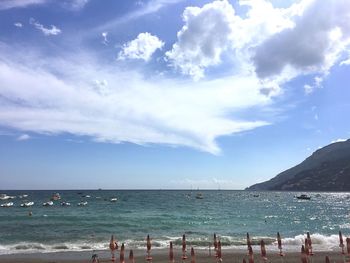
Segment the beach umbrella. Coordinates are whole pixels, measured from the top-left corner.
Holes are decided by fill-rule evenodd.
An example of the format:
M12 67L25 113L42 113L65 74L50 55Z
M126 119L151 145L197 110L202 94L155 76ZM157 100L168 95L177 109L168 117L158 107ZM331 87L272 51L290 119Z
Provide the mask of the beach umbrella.
M344 249L344 244L343 237L341 231L339 231L339 247L343 248L342 249L342 254L345 254Z
M325 259L325 263L330 263L330 260L328 256L326 256Z
M215 257L217 257L217 237L215 232L214 234L214 243Z
M133 250L130 250L129 255L129 259L130 263L135 263L134 254L133 255Z
M222 255L221 246L221 242L219 239L218 244L217 254L218 262L221 262L222 260Z
M309 255L313 255L312 248L312 244L311 237L309 232L307 232L307 240L309 251Z
M147 250L147 255L146 260L148 261L152 261L152 258L150 253L151 249L151 240L149 235L148 234L146 240Z
M266 251L265 244L264 240L261 240L260 244L261 250L261 256L265 262L267 260Z
M171 263L174 262L174 255L173 248L173 244L170 240L169 258L169 260Z
M191 249L191 263L195 263L195 254L193 246Z
M305 252L306 253L304 254L309 255L309 247L307 238L305 238L304 242L305 246L304 244Z
M125 252L125 248L124 243L122 243L120 253L120 263L125 263L125 258L124 254Z
M350 254L350 238L346 238L347 248L347 253Z
M186 239L185 234L183 234L182 241L182 254L183 252L182 258L183 260L187 259L186 252Z
M301 262L303 263L307 263L307 256L306 251L304 245L302 245L301 250Z

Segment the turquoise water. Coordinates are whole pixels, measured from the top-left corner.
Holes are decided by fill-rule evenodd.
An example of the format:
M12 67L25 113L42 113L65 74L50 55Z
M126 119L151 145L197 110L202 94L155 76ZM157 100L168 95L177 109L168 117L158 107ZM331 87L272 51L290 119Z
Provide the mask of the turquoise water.
M153 247L166 247L171 239L180 246L182 234L186 234L189 245L207 248L214 232L220 236L224 247L244 248L246 231L250 234L256 242L262 238L273 248L277 230L281 233L286 250L298 249L306 232L310 230L315 245L322 249L336 249L338 232L341 229L345 236L350 234L350 193L311 193L311 200L298 200L294 196L301 193L279 192L212 191L202 191L204 199L195 199L197 191L128 191L78 191L58 191L62 198L51 207L43 207L42 203L48 201L53 191L3 191L2 193L17 196L24 193L29 195L27 199L36 203L32 208L23 208L19 206L24 200L17 198L12 200L16 206L9 208L0 208L0 253L5 253L95 249L107 248L111 233L115 234L118 240L125 243L130 247L144 247L146 234L150 234L153 240ZM71 207L59 206L61 201L71 202ZM82 207L76 206L82 200L87 201L89 205ZM113 203L108 200L113 197L118 197L118 201ZM33 215L29 216L28 211L32 211ZM82 197L89 194L90 198Z

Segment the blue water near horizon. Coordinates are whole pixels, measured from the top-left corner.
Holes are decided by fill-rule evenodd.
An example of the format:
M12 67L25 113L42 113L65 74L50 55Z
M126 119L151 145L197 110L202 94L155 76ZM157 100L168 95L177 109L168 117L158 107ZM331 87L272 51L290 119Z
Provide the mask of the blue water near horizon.
M262 238L273 247L277 231L281 233L286 248L298 250L306 232L310 232L315 243L321 249L336 249L339 229L346 235L350 233L350 193L310 193L312 200L299 200L295 198L296 192L257 192L220 190L200 191L203 195L203 199L195 199L198 191L178 190L58 190L62 198L51 207L45 207L41 204L49 200L54 191L32 191L0 191L18 198L0 202L0 204L11 201L16 205L10 208L0 208L0 253L36 252L95 249L107 249L110 235L114 234L120 242L124 242L130 247L137 248L144 247L147 234L151 235L154 247L158 248L167 247L170 240L180 247L182 234L186 234L189 245L206 248L212 240L213 233L217 233L221 238L223 247L244 247L246 234L248 231L256 244ZM34 207L24 208L18 206L24 201L17 196L28 193L27 200L35 202ZM71 202L71 207L59 206L61 201ZM82 207L76 206L81 201L87 201L89 205ZM113 197L117 197L118 201L113 203L108 200ZM28 216L29 210L34 215ZM82 197L89 194L90 198Z

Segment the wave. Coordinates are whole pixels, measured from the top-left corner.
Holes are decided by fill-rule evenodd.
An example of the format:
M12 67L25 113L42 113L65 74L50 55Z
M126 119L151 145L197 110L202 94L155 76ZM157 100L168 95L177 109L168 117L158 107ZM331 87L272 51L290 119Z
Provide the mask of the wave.
M0 244L0 254L31 253L67 251L100 250L104 250L109 248L109 242L107 238L106 242L91 242L81 241L52 244L22 242L15 244L10 244L6 245ZM314 250L320 251L339 250L339 239L338 235L333 235L327 236L315 233L311 235L312 242ZM223 249L227 249L246 250L246 239L229 236L220 236ZM283 250L289 252L300 251L300 247L304 242L306 235L296 235L298 236L283 238L282 240ZM169 242L172 241L175 247L180 248L182 244L182 239L177 237L172 237L168 236L161 239L152 239L152 249L160 249L169 247ZM277 242L274 237L262 236L252 237L252 244L254 249L258 249L259 244L262 239L264 240L268 250L273 251L278 251ZM193 246L197 249L208 249L210 244L212 247L212 240L206 237L207 238L187 238L187 246L189 247ZM145 249L145 240L134 240L130 239L124 241L127 249Z

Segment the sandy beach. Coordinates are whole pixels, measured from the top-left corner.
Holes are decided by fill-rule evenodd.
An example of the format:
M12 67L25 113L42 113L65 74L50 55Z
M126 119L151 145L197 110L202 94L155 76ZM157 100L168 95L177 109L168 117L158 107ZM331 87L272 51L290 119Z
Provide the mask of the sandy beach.
M0 262L13 263L82 263L91 262L92 251L85 251L81 252L64 252L42 253L22 254L0 255ZM248 261L246 251L240 250L233 250L225 249L223 252L223 262L237 263L242 262L244 257ZM315 251L314 256L310 257L310 262L325 262L325 256L328 255L331 262L344 262L341 253L335 252L321 252ZM292 263L301 262L300 253L294 252L286 254L282 261L280 256L275 253L267 254L268 258L268 262L279 262ZM201 263L213 263L217 262L214 256L209 256L208 250L195 250L196 258L196 262ZM152 251L153 261L155 263L167 263L169 262L167 249L157 249ZM96 251L99 257L100 262L111 262L111 255L109 251L105 250L103 251ZM147 262L145 259L146 250L134 250L135 262ZM175 262L181 262L181 251L177 248L175 251ZM257 250L254 256L255 262L264 262L260 255L260 251ZM185 262L191 263L189 252L187 254L188 258ZM117 255L117 262L119 262L119 252ZM126 250L126 254L127 256L130 250ZM126 262L128 262L128 255L126 258Z

